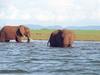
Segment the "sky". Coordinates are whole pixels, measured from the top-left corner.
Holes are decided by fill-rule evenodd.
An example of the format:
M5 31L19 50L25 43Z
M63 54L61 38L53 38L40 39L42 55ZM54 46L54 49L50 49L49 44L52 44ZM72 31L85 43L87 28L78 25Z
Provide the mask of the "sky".
M87 26L100 25L100 0L0 0L0 23L3 24L36 24L45 26L46 25L53 25L70 26Z

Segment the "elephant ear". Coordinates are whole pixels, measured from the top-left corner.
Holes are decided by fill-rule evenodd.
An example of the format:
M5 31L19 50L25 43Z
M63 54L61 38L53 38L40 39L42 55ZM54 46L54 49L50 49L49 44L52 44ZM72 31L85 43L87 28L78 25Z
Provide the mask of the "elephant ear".
M24 36L25 30L24 26L22 25L20 25L19 28L19 30L22 36Z

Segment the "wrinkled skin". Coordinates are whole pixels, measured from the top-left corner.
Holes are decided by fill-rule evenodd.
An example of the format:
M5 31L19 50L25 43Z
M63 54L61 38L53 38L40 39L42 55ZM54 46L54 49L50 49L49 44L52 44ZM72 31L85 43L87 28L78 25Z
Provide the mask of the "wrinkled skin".
M50 37L48 41L48 45L50 42L50 47L72 47L72 42L73 44L75 37L75 35L72 31L68 30L64 30L66 29L62 30L57 30L51 33Z
M26 27L22 25L18 26L4 26L0 31L0 42L9 42L11 40L16 40L16 42L22 42L21 38L25 36L26 38L27 36L27 42L30 42L30 32L29 28Z

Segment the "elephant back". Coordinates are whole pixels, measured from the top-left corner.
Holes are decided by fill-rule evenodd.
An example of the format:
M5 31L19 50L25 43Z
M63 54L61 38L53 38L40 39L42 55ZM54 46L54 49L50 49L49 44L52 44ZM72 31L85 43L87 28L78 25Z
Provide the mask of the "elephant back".
M50 46L53 47L62 47L63 45L62 41L63 42L62 34L60 30L55 30L57 31L52 32L49 40L50 40Z
M18 26L6 26L2 28L1 33L5 33L5 38L8 40L12 40L16 38L16 32L18 28Z
M74 43L75 37L75 33L73 31L69 30L63 30L64 43L64 44L68 45L72 45L73 41Z

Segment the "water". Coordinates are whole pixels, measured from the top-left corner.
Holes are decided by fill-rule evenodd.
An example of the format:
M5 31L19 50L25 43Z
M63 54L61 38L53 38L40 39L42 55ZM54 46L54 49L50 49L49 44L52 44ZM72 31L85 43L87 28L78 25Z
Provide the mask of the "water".
M51 48L46 46L47 41L37 41L39 40L28 43L14 43L16 42L8 43L0 43L0 74L3 75L22 75L100 75L100 42L84 41L77 41L73 44L74 48Z

